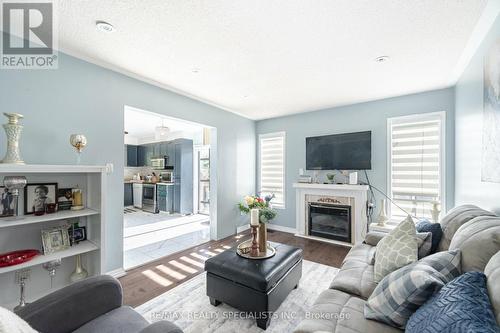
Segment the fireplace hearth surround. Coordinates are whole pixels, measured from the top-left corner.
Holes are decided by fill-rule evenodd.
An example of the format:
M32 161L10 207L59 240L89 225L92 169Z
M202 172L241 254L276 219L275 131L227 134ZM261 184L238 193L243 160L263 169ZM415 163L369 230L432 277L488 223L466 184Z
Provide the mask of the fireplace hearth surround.
M320 237L351 243L351 206L328 203L324 203L308 202L308 235Z
M311 184L297 183L293 185L296 190L296 220L297 236L314 239L321 241L350 246L362 242L367 230L367 222L366 211L368 186L364 185Z

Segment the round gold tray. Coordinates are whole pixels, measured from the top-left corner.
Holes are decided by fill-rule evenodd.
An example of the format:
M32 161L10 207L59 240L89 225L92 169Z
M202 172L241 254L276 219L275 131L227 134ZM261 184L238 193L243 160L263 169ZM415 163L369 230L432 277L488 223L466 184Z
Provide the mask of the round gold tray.
M263 252L259 252L259 256L253 257L255 256L250 256L250 253L252 241L248 240L241 243L237 246L237 251L236 251L238 255L245 258L258 260L262 259L266 259L271 257L275 255L276 251L276 249L269 244L269 241L267 244L267 249L265 253Z

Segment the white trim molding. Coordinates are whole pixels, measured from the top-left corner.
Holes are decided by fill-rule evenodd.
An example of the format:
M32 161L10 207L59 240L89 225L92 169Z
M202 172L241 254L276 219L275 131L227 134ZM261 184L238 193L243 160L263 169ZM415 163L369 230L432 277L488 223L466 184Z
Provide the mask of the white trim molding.
M247 222L247 224L240 226L239 225L236 229L236 233L238 234L250 229L250 226Z
M113 270L106 273L106 274L111 276L115 278L120 278L126 275L127 274L124 268L120 268Z
M295 228L278 225L272 223L268 223L267 226L268 229L282 232L295 234L297 233L297 229Z

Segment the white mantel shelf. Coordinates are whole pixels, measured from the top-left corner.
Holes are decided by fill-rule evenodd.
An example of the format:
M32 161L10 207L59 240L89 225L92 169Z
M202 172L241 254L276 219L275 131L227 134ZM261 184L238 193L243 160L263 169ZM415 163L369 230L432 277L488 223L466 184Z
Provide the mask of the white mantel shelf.
M330 184L310 183L294 183L293 186L294 188L313 189L336 190L360 191L368 191L369 187L368 185L360 185L338 184Z

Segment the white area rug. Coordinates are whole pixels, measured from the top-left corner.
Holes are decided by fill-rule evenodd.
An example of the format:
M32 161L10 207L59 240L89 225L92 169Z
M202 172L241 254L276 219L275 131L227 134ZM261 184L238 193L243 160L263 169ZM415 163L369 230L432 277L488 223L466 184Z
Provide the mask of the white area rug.
M136 308L148 321L168 320L174 322L187 333L207 333L211 332L236 333L264 332L255 325L254 319L248 317L243 313L225 304L221 304L217 307L210 305L206 292L206 274L204 273ZM305 316L320 293L328 288L338 269L304 260L302 277L298 289L291 292L276 312L269 327L265 332L279 333L288 332L293 332L294 329Z

